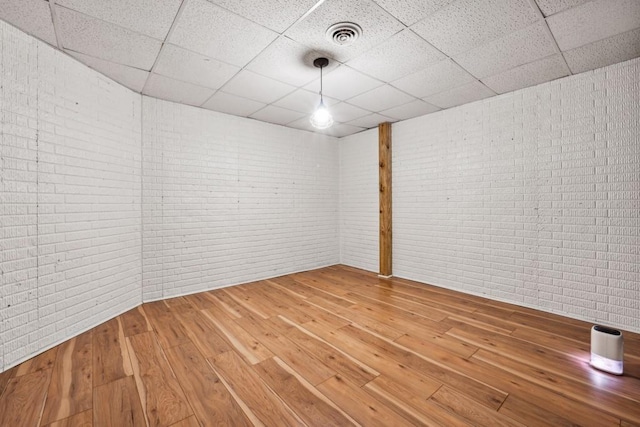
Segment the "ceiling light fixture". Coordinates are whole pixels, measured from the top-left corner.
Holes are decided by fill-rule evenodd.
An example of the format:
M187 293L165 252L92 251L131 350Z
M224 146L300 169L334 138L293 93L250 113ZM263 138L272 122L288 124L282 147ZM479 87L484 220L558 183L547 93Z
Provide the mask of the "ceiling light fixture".
M313 64L316 68L320 68L320 103L310 118L311 125L318 129L326 129L333 125L334 121L329 111L323 101L323 86L322 75L323 77L322 69L329 64L329 60L323 56L314 60Z

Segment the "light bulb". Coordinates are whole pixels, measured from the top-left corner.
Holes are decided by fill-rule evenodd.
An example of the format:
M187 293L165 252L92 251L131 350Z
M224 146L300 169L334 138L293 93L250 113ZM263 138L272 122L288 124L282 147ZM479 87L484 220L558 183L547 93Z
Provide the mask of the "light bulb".
M312 126L318 129L325 129L330 127L333 123L333 119L329 111L326 107L322 101L316 109L310 118L310 123L311 121Z

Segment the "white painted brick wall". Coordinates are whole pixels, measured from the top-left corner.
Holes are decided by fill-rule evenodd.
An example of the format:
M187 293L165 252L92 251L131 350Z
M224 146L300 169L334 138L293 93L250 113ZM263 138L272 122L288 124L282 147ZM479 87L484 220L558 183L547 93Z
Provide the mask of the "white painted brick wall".
M143 186L144 226L144 273L143 288L145 301L191 293L334 264L339 261L338 218L338 139L150 98L143 97L143 116L144 182Z
M623 63L396 124L393 128L393 167L394 275L640 332L640 166L640 58Z
M110 318L141 302L141 183L140 96L135 94L65 55L0 21L1 140L0 153L0 350L0 371Z
M336 139L142 97L0 21L0 137L0 371L143 301L152 300L341 262L377 271L377 132ZM635 60L394 125L394 269L396 275L547 310L640 331L639 144L640 60Z
M367 131L341 138L339 142L340 150L340 247L341 251L340 263L375 272L379 271L379 225L378 202L379 198L378 175L378 129L372 129Z
M640 332L640 58L627 62L407 121L393 125L393 179L394 275L509 302ZM377 251L362 250L377 245L377 204L372 205L377 196L377 157L372 158L378 135L374 131L341 139L341 262L377 272ZM349 200L356 195L371 205L368 212Z
M1 131L0 162L0 371L142 302L143 289L147 300L193 292L333 264L339 261L338 220L339 163L337 139L145 98L144 166L142 160L142 97L0 21Z

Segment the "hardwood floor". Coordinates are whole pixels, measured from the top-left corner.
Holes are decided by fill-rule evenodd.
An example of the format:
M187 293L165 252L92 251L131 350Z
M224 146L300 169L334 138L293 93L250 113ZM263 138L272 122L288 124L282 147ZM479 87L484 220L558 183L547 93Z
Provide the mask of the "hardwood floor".
M378 280L377 275L341 265L203 293L142 305L5 372L0 374L0 426L235 426L340 425L391 426L439 425L446 426L640 426L640 335L625 332L625 376L618 377L597 371L588 366L590 327L588 323L400 279Z

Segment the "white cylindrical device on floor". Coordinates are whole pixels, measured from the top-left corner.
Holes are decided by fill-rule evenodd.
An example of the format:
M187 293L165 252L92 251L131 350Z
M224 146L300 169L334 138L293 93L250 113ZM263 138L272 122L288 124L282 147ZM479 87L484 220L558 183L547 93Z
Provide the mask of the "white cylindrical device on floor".
M591 360L590 364L597 369L617 375L622 375L623 371L623 338L622 333L618 330L599 325L594 325L591 330Z

